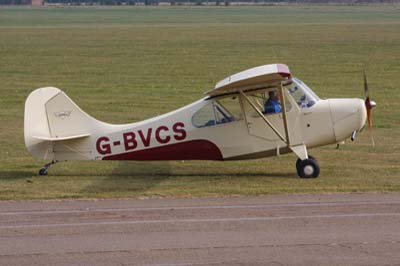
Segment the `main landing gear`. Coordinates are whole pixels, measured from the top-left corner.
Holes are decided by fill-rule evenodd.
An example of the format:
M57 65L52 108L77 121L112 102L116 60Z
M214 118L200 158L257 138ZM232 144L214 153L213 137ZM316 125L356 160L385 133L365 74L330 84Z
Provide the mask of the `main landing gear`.
M48 168L52 165L58 162L56 161L52 160L54 161L50 161L52 162L46 164L40 169L38 173L39 173L40 176L46 176L48 173Z
M320 170L319 164L315 158L311 156L308 156L308 159L302 160L298 159L296 163L296 167L298 175L302 178L315 178L319 176Z

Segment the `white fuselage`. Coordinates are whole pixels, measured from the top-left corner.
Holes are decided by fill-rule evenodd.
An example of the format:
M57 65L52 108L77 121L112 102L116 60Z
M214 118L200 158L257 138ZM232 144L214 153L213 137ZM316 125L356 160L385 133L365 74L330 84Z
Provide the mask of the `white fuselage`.
M222 119L220 124L211 120L205 125L200 127L194 124L194 115L203 110L215 99L207 97L172 112L140 122L122 125L114 125L101 122L86 114L63 92L55 88L43 88L33 91L27 100L25 111L25 143L31 154L42 159L59 161L70 160L228 160L257 158L278 155L292 151L286 142L279 138L257 113L243 107L245 104L242 96L235 94L242 111L235 119ZM291 145L301 145L310 148L340 142L351 136L353 132L361 130L366 121L366 109L361 99L337 99L317 100L311 107L303 108L297 106L297 102L288 94L291 105L287 110L288 133ZM283 134L284 130L282 112L265 116L276 129Z
M260 117L253 115L250 123L246 117L230 122L201 128L195 127L191 120L196 111L206 105L209 100L203 99L170 113L137 123L122 125L104 125L91 133L91 137L86 139L65 141L55 143L53 159L58 160L90 159L101 160L182 160L198 159L211 160L244 159L258 158L282 154L290 151L285 143L276 136ZM359 99L331 99L327 100L320 100L311 108L303 109L298 113L288 111L290 138L304 143L309 148L335 143L339 142L350 137L352 132L361 130L365 122L366 113L363 101ZM283 132L282 114L273 114L269 118L279 131ZM82 151L78 155L74 150Z

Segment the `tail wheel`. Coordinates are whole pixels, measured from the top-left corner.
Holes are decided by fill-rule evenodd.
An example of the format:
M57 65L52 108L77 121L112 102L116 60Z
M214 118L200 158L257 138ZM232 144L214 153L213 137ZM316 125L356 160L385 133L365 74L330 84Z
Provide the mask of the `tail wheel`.
M42 176L46 176L48 173L48 169L44 167L39 170L39 175Z
M320 168L318 162L313 157L309 156L309 158L304 160L298 160L296 163L297 172L300 178L314 178L318 177L320 172Z

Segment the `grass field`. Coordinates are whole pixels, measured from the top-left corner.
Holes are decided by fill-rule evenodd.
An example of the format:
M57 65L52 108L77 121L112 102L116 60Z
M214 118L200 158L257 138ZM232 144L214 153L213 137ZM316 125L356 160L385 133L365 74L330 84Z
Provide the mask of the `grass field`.
M400 191L400 6L361 6L355 7L292 6L288 7L169 7L25 8L0 7L0 147L0 199L79 198L177 196L256 195L274 193L296 193L374 191ZM304 180L297 177L294 165L296 158L292 155L259 160L232 162L65 162L51 167L49 176L39 177L36 172L44 162L33 159L25 150L23 138L23 122L24 100L33 89L44 86L55 86L61 88L84 110L98 119L113 123L122 123L140 120L175 109L199 98L219 80L232 73L254 66L277 62L287 63L296 77L302 78L320 97L363 97L362 69L366 67L370 84L371 96L379 104L374 111L376 149L371 148L367 131L361 133L355 143L349 142L338 151L332 145L310 151L319 160L321 167L320 179Z

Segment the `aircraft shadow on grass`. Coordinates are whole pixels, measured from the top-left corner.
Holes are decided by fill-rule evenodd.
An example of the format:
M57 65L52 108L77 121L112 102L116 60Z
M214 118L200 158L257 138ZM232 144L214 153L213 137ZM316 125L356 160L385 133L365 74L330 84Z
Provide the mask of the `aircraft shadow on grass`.
M80 191L83 193L94 192L124 191L141 192L146 191L168 180L176 178L186 178L190 181L191 178L200 178L204 181L212 181L221 178L257 178L274 178L297 179L296 173L290 172L273 173L259 172L243 169L239 172L232 172L232 171L213 173L205 172L204 169L194 169L190 166L180 167L179 172L168 162L153 162L149 163L127 161L123 162L119 162L110 174L102 176L106 178L100 178Z
M36 172L29 171L27 170L25 171L21 170L0 170L0 178L3 180L14 180L30 178L36 176Z
M296 174L293 172L270 172L272 173L255 171L250 169L241 169L237 172L228 170L225 172L220 170L216 172L205 171L204 168L198 168L194 169L192 166L180 167L179 173L175 168L175 167L168 162L163 161L161 162L154 162L148 163L127 161L123 161L118 163L118 164L111 173L109 177L121 176L134 178L143 176L148 177L193 177L197 176L204 177L225 177L229 176L234 177L290 177L296 178Z

